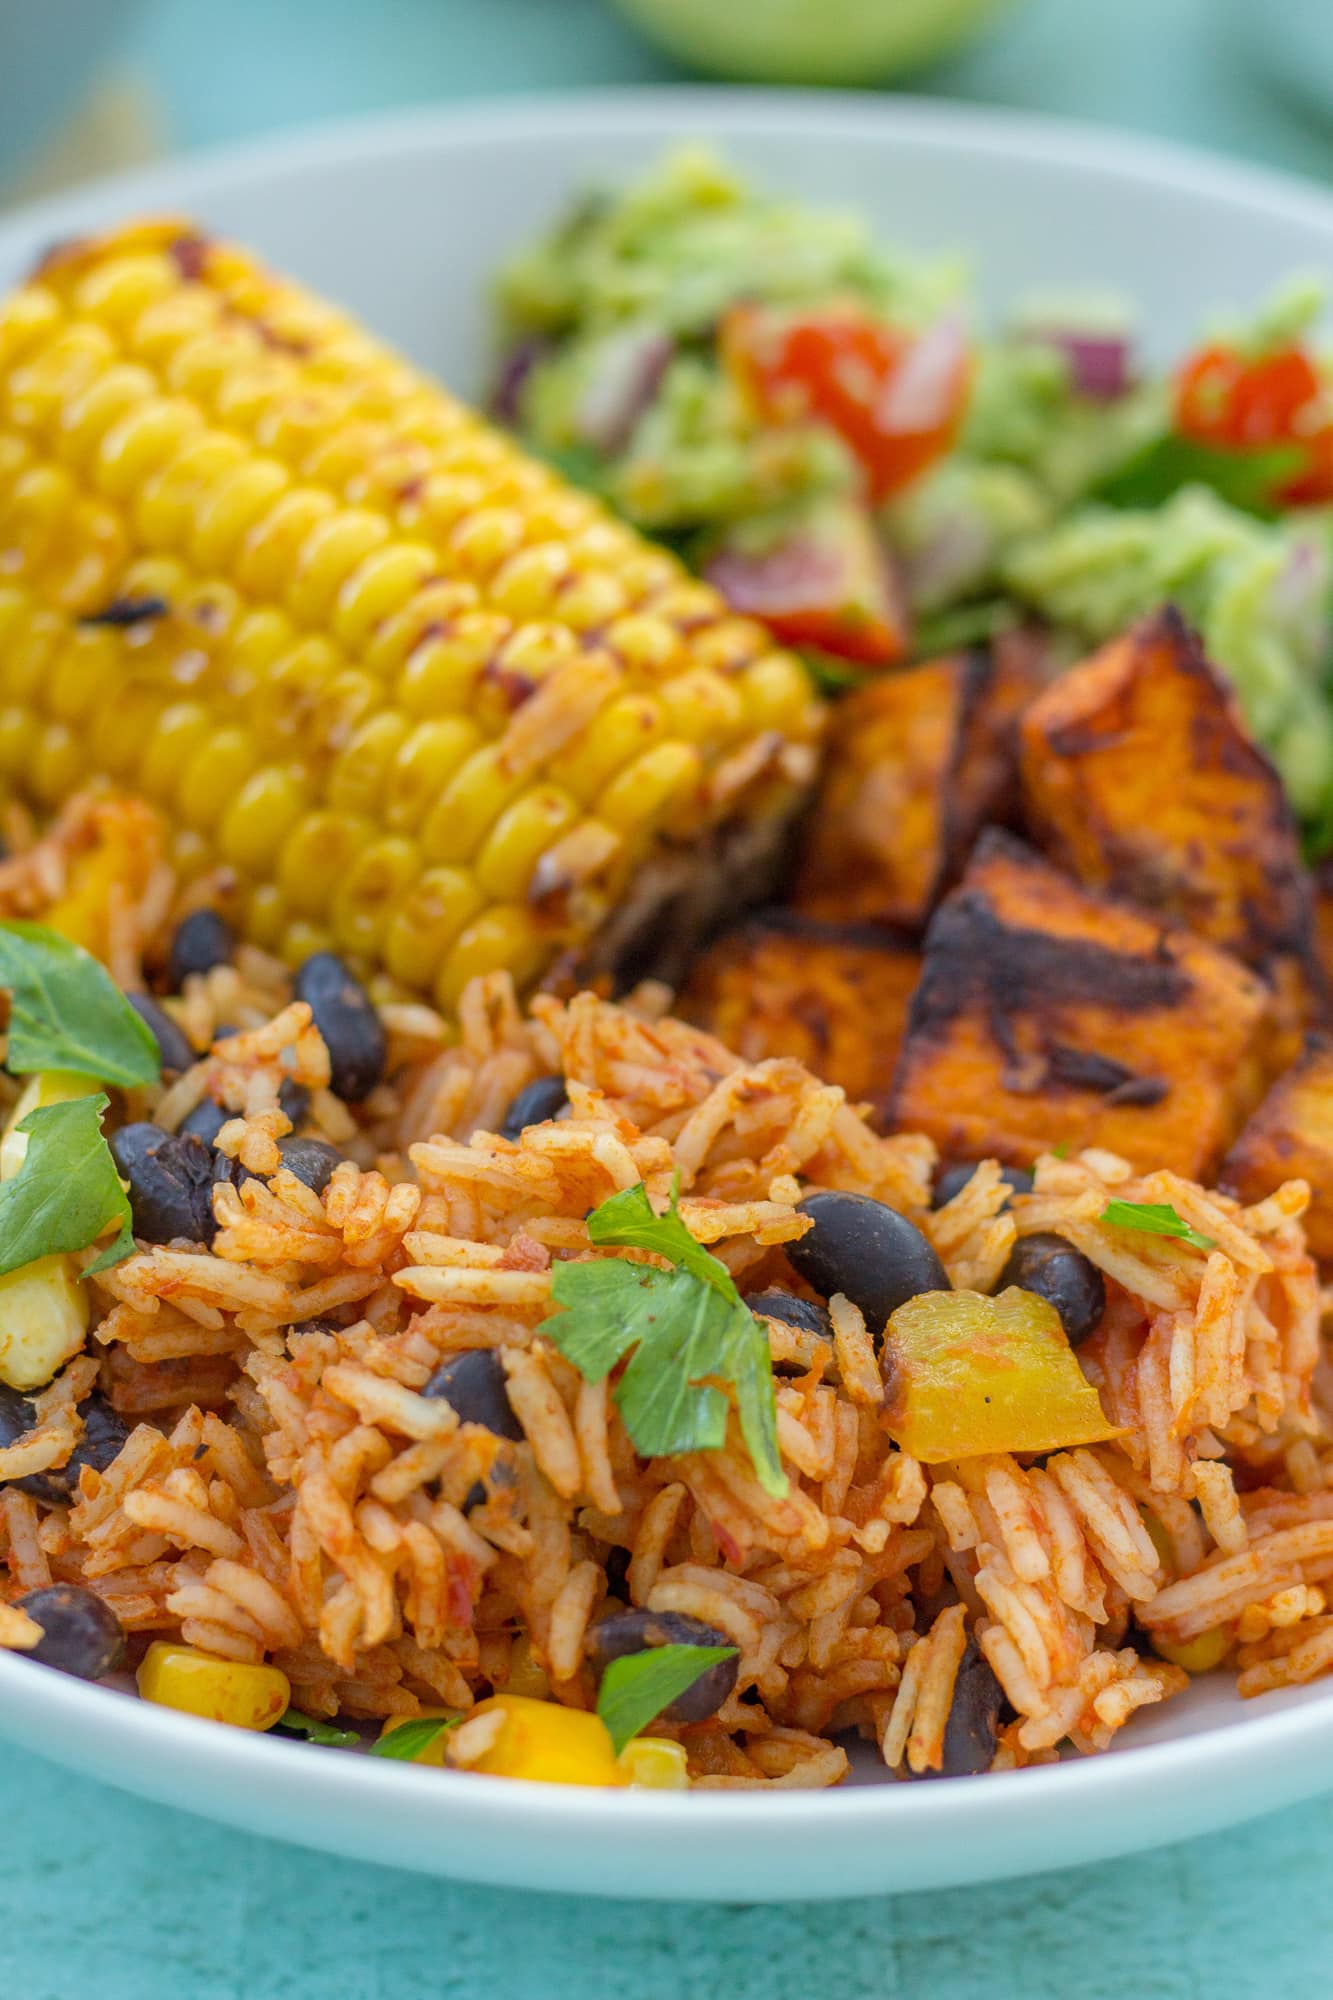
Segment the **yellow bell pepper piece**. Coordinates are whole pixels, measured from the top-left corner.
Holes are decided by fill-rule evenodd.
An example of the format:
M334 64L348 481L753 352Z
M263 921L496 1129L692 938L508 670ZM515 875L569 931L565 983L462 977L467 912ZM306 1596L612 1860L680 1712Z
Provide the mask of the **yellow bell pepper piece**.
M83 1346L89 1318L88 1301L75 1264L69 1256L59 1253L36 1260L0 1277L0 1381L22 1392L43 1387ZM0 1138L0 1181L10 1180L20 1171L28 1150L29 1135L16 1129L33 1110L88 1095L100 1088L94 1079L52 1069L28 1079Z
M140 1695L147 1701L244 1729L262 1731L273 1727L290 1704L291 1689L287 1676L274 1666L230 1661L176 1642L158 1641L150 1645L136 1674Z
M458 1714L458 1710L442 1707L421 1707L416 1716L390 1716L382 1726L378 1740L382 1741L404 1725L426 1719L454 1719ZM449 1731L441 1731L429 1743L405 1760L439 1768L444 1766L449 1737Z
M1153 1649L1160 1657L1193 1675L1205 1674L1221 1664L1234 1643L1234 1633L1229 1625L1221 1625L1206 1630L1190 1640L1177 1644L1171 1644L1154 1637L1152 1641Z
M994 1298L968 1290L922 1293L909 1300L890 1317L885 1339L886 1427L900 1447L927 1464L988 1454L1039 1452L1108 1440L1122 1433L1105 1418L1096 1391L1084 1376L1054 1307L1034 1294L1012 1286Z
M682 1744L671 1739L640 1736L630 1740L621 1751L618 1761L631 1787L661 1790L683 1790L689 1787L686 1750Z
M597 1715L524 1696L501 1694L480 1703L468 1720L499 1712L504 1723L493 1745L467 1768L474 1772L550 1783L623 1787L628 1781L616 1757L607 1729Z

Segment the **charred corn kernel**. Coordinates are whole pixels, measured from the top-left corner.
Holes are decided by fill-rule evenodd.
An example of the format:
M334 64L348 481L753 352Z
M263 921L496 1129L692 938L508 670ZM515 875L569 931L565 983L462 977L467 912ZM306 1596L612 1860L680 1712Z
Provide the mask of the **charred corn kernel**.
M504 1721L492 1746L468 1767L472 1772L544 1782L592 1786L624 1786L628 1780L618 1763L606 1727L595 1714L506 1692L482 1702L472 1712L472 1718L498 1712Z
M290 1704L291 1690L287 1676L275 1666L245 1663L213 1656L184 1644L157 1640L148 1647L136 1676L141 1698L176 1710L248 1730L263 1731L273 1727Z
M353 954L368 976L455 999L467 975L505 967L527 981L604 924L609 902L670 843L673 877L725 819L729 837L775 840L806 779L822 715L801 667L702 583L335 312L234 249L170 223L142 223L48 259L40 279L0 305L0 770L19 797L46 810L94 779L143 789L158 805L191 876L214 868L231 877L243 927L288 955L313 937ZM166 615L76 630L79 619L135 595L163 599ZM562 672L596 654L596 674Z
M454 716L417 724L399 744L386 782L385 815L390 826L406 830L414 828L422 821L465 760L480 745L480 729L473 720Z
M671 1739L640 1736L630 1740L619 1754L618 1761L629 1785L636 1788L663 1790L684 1790L689 1788L687 1753L683 1745Z
M62 1070L42 1071L28 1079L7 1121L0 1144L0 1181L11 1179L20 1169L28 1152L29 1134L17 1129L34 1110L77 1099L91 1094L99 1088L95 1079Z
M501 814L476 857L476 875L483 892L501 902L521 897L540 858L578 818L578 805L570 795L551 785L534 785Z
M407 1725L424 1720L452 1721L458 1717L459 1710L440 1707L423 1706L415 1716L391 1716L384 1722L377 1740L382 1743L396 1731ZM445 1764L449 1741L449 1731L443 1729L406 1761L441 1769Z
M427 986L443 962L447 951L484 905L474 875L462 869L439 867L426 870L389 918L382 949L386 970L408 985Z
M548 955L548 944L527 911L512 905L496 905L489 908L464 930L446 957L435 984L436 997L447 1012L453 1009L470 979L493 970L508 970L520 988L533 978Z
M324 917L337 887L359 853L374 839L377 830L375 822L346 813L318 809L302 818L284 844L278 863L278 887L292 912L312 918Z
M307 804L306 789L299 774L283 767L267 767L247 779L224 814L217 833L218 849L225 860L254 873L270 867L288 834L298 821Z
M375 956L391 912L422 874L418 844L402 836L387 836L372 843L359 854L335 892L330 916L335 939L341 949L362 957Z
M1204 1674L1219 1666L1225 1658L1235 1642L1235 1636L1231 1626L1223 1625L1208 1629L1191 1640L1175 1645L1153 1637L1153 1650L1162 1658L1193 1675Z

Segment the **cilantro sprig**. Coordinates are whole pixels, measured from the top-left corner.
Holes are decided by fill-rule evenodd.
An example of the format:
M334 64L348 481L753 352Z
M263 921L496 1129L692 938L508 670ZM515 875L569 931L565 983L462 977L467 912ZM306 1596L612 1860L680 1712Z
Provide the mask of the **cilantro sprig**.
M101 1116L109 1102L105 1094L99 1093L34 1109L17 1127L30 1141L21 1167L11 1179L0 1183L0 1276L50 1254L80 1251L98 1240L112 1223L118 1225L116 1238L89 1268L90 1274L105 1270L134 1252L130 1206L101 1127Z
M462 1717L458 1715L446 1717L417 1717L396 1727L370 1746L370 1755L399 1761L412 1761L444 1732L455 1727Z
M609 1732L616 1754L711 1668L735 1656L737 1647L670 1644L613 1659L602 1674L596 1711Z
M667 1212L658 1216L642 1182L605 1200L587 1219L593 1245L642 1249L667 1261L669 1270L620 1258L557 1264L551 1294L561 1310L543 1323L542 1331L589 1382L602 1381L625 1356L631 1357L612 1393L635 1448L645 1456L666 1456L723 1446L730 1403L722 1383L734 1392L742 1434L763 1490L780 1497L788 1489L777 1446L775 1401L768 1336L741 1299L727 1268L692 1237L680 1217L674 1184Z
M1114 1226L1178 1240L1193 1248L1210 1251L1215 1245L1215 1239L1196 1230L1180 1216L1174 1206L1168 1203L1145 1203L1111 1199L1102 1212L1100 1220Z
M95 957L51 929L16 919L0 924L0 986L10 993L10 1011L6 1065L12 1074L29 1075L46 1070L64 1070L109 1084L131 1087L157 1083L161 1071L160 1053L151 1032Z
M276 1731L303 1737L313 1744L324 1747L345 1748L356 1746L361 1739L355 1730L342 1729L322 1718L314 1717L295 1708L288 1708L274 1726Z

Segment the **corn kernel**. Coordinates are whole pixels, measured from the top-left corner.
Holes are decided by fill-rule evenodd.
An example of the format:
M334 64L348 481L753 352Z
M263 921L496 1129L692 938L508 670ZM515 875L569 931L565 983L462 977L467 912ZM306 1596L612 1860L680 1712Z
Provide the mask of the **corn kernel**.
M380 1731L378 1741L382 1742L403 1726L427 1719L451 1720L457 1717L459 1710L440 1707L423 1706L415 1716L398 1715L387 1718ZM422 1748L413 1753L409 1761L420 1765L440 1768L444 1766L449 1743L449 1731L441 1730Z
M374 822L348 813L324 810L308 813L293 830L282 849L278 864L278 883L290 910L297 915L320 919L325 917L336 889L358 853L375 838L378 828Z
M69 1257L59 1253L36 1260L0 1277L0 1382L24 1392L43 1388L84 1345L89 1315L86 1292Z
M1194 1675L1207 1673L1221 1664L1234 1644L1234 1632L1229 1625L1220 1625L1206 1630L1192 1639L1174 1645L1154 1637L1153 1649L1160 1657Z
M494 970L508 970L520 989L539 971L546 954L545 941L526 911L510 904L490 907L464 930L443 964L435 983L436 998L445 1011L452 1011L470 979Z
M392 708L375 711L355 730L330 767L325 789L329 805L338 811L378 818L391 769L410 727L407 717Z
M448 949L483 907L483 898L472 873L458 868L437 867L427 869L389 918L382 946L386 970L409 985L428 986L433 982Z
M685 1790L689 1788L686 1750L683 1745L671 1739L640 1736L630 1740L620 1752L618 1761L628 1783L635 1788L659 1790Z
M441 792L471 753L480 746L480 731L474 722L461 716L448 716L420 723L400 742L386 786L385 817L390 826L408 831L424 819Z
M291 1690L287 1676L276 1667L222 1659L186 1645L157 1640L150 1645L137 1672L138 1693L149 1702L244 1729L265 1731L278 1721L290 1703Z
M626 1781L604 1724L595 1714L517 1695L501 1694L479 1703L472 1716L500 1712L504 1723L495 1741L468 1769L484 1774L582 1786L624 1787Z
M578 805L572 797L555 786L542 784L531 787L499 816L476 858L476 875L483 892L501 902L521 897L540 858L578 818Z
M616 776L597 802L596 815L626 832L657 824L702 783L703 772L700 754L691 744L669 739L637 758Z
M223 816L217 832L218 849L224 859L239 867L255 873L270 866L307 804L306 791L299 774L288 768L268 767L259 770L246 780Z
M335 939L343 950L365 957L374 954L393 907L421 875L421 852L414 841L391 835L373 842L358 856L334 894L330 918Z
M491 743L481 748L466 760L444 790L422 830L423 849L433 862L461 862L471 857L503 810L524 788L524 779L506 772L500 744Z

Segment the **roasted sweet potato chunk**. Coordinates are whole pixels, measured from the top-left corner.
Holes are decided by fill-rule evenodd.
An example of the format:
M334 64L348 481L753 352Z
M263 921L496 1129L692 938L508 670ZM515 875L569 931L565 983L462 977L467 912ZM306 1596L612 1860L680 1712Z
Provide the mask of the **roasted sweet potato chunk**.
M984 648L952 654L879 679L843 700L836 709L823 786L812 819L797 891L798 906L826 919L879 921L918 931L962 867L981 825L1008 817L1016 798L1017 717L1042 683L1045 655L1039 643L1028 633L1013 633Z
M960 886L943 902L926 935L922 976L913 1003L890 1106L893 1127L929 1133L946 1157L999 1159L1022 1166L1054 1147L1106 1146L1142 1169L1167 1166L1192 1177L1205 1177L1260 1095L1270 1012L1269 990L1255 973L1205 941L1108 898L1091 895L1010 835L992 831L983 836Z
M1313 1196L1304 1220L1307 1240L1313 1253L1322 1261L1333 1260L1333 1038L1320 1034L1310 1036L1298 1061L1277 1080L1241 1132L1219 1169L1219 1184L1245 1202L1262 1200L1285 1179L1300 1178L1309 1182Z
M867 925L834 925L782 910L761 915L721 938L698 961L680 995L677 1010L750 1061L776 1056L795 1058L828 1081L842 1085L852 1102L882 1103L890 1085L911 998L922 965L919 951L903 936Z
M1198 638L1171 607L1148 618L1055 681L1028 706L1020 726L1025 823L1036 842L1089 889L1107 891L1192 929L1284 985L1294 972L1315 979L1313 883L1300 854L1297 826L1276 771L1253 741L1230 688L1207 661Z

